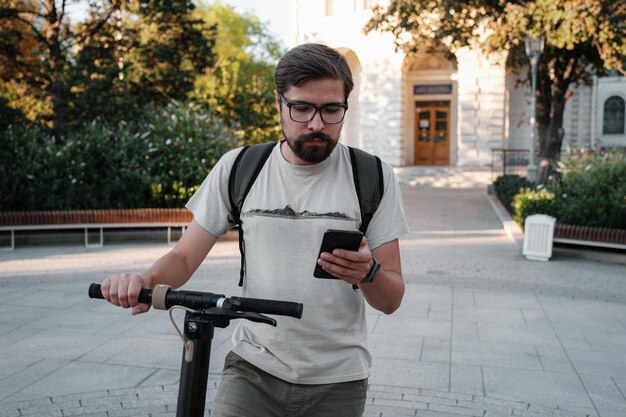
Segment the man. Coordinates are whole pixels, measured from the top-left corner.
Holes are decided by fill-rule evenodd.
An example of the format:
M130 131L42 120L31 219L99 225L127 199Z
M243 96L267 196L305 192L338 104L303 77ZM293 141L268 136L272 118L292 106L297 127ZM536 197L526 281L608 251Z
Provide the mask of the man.
M277 316L277 327L240 320L233 334L233 347L226 361L212 416L361 416L364 409L371 356L366 343L365 303L389 315L399 307L404 293L398 238L408 231L398 185L390 167L383 163L385 193L357 251L337 250L317 256L323 233L328 229L358 230L361 218L348 149L338 142L353 82L347 61L334 50L321 44L305 44L288 51L277 65L275 98L284 138L273 150L246 198L241 212L246 248L246 270L244 296L301 302L305 305L302 320ZM240 149L235 149L222 158L187 205L195 218L176 246L142 275L122 274L105 279L102 285L103 296L113 304L132 308L132 314L147 312L149 305L138 304L137 297L141 287L153 288L156 284L168 284L175 288L183 285L200 265L219 237L233 227L227 186L230 170ZM313 271L316 263L341 280L314 278ZM382 264L372 283L361 283L375 265L374 257Z

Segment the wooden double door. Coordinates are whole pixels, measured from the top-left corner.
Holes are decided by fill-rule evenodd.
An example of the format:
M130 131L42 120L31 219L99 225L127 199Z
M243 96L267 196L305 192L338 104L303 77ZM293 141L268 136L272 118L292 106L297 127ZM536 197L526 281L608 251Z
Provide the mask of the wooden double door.
M415 130L414 163L417 165L448 165L450 152L450 101L435 101L431 102L415 102Z

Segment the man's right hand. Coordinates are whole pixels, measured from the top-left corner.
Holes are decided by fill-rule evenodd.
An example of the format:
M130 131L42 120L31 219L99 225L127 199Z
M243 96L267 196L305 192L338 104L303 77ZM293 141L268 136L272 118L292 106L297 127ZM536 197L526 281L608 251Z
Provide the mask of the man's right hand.
M106 300L115 305L125 308L131 308L131 314L134 315L147 312L150 308L150 304L139 303L138 298L140 292L142 288L149 288L149 284L143 276L138 274L132 274L125 273L107 277L102 281L101 288L102 294Z

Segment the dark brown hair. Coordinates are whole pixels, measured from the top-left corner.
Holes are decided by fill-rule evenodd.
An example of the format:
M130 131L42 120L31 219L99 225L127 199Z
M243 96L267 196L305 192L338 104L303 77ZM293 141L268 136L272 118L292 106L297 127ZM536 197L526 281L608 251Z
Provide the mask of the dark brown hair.
M347 62L343 56L335 50L325 45L314 43L306 43L290 49L279 61L274 74L274 78L278 93L283 94L292 86L299 86L309 81L325 79L337 79L343 82L346 103L354 85L351 72Z

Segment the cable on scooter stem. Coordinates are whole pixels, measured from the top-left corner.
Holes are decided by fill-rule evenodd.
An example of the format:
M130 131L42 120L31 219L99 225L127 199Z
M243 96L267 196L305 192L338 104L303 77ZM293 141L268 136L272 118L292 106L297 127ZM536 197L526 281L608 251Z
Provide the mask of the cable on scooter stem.
M254 312L262 314L282 315L294 317L299 319L302 317L303 307L301 303L265 299L261 299L241 297L227 297L222 294L217 294L206 292L178 290L168 289L165 295L165 307L169 308L176 305L182 306L197 310L215 307L219 307L236 311L241 311ZM139 297L139 302L148 304L152 303L153 290L145 288L141 290ZM103 299L100 284L92 283L89 288L89 297L94 298Z

